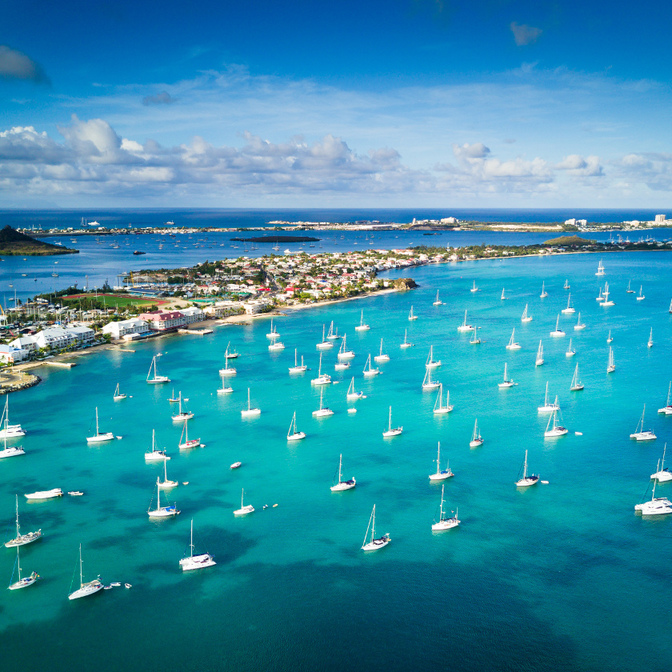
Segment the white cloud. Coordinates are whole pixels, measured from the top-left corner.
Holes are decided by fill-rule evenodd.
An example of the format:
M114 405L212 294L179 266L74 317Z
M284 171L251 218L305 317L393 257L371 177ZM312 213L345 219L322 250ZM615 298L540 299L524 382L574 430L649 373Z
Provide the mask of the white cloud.
M482 143L478 143L470 144L466 143L462 145L453 144L453 152L457 159L479 159L484 158L490 153L490 149Z
M568 174L576 176L590 177L603 176L603 169L599 161L599 157L595 156L589 156L585 158L577 154L573 154L567 156L560 162L554 166L556 170L560 170L567 171Z

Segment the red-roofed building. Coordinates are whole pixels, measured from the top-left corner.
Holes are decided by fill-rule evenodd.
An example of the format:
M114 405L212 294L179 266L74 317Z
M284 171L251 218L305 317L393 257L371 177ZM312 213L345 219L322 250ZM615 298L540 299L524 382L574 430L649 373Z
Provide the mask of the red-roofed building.
M180 311L158 312L142 313L138 318L147 321L150 328L156 331L167 331L179 328L185 325L187 321L184 315Z

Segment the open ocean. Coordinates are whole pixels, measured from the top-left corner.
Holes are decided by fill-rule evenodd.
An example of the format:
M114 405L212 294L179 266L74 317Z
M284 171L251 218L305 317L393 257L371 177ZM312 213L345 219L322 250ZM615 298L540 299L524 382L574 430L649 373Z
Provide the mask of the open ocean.
M130 670L411 670L447 667L453 671L518 670L660 672L672 669L672 649L668 627L672 515L643 520L632 508L651 495L649 477L672 434L672 417L655 413L665 405L670 378L672 257L666 252L604 254L605 278L596 277L598 255L580 255L473 262L414 268L388 276L413 276L419 289L295 312L274 321L287 349L275 355L268 352L269 321L215 328L213 335L172 337L131 345L133 352L106 351L79 358L74 369L40 368L41 385L10 396L11 421L25 425L25 456L1 461L0 514L5 540L13 536L15 492L19 494L22 532L42 528L44 539L22 549L23 572L38 571L42 580L26 590L0 592L1 670ZM167 476L183 483L168 495L183 513L175 519L153 524L146 516L162 466L143 462L154 429L171 456ZM323 367L336 381L323 394L335 415L318 421L319 390L309 383L317 372L322 326L332 321L357 355L347 372L333 372L339 342L324 355ZM447 510L459 507L460 528L432 534L442 486L430 484L438 440L455 476L446 482ZM437 394L420 390L430 344L443 366L432 373L449 390L454 412L442 417L432 413ZM173 390L182 392L194 414L189 435L201 438L206 447L179 452L180 427L171 422ZM82 543L85 580L120 581L123 586L71 603L68 599ZM91 241L90 252L58 259L59 265L108 263L110 278L132 260ZM537 413L548 380L550 396L558 395L568 436L544 440L547 417ZM216 567L182 575L177 563L187 549L192 517L196 549L214 554ZM391 534L390 546L370 555L359 550L374 503L377 531ZM231 395L216 395L228 341L239 351ZM577 314L559 318L566 338L548 338L566 301L565 278L586 329L574 332ZM28 504L22 494L51 487L84 491L84 496ZM366 356L378 353L381 337L391 360L373 380L361 377ZM527 448L530 470L549 482L522 491L514 486ZM98 406L101 429L124 437L101 446L86 446ZM342 452L344 477L356 476L357 488L339 495L329 491ZM629 440L646 403L646 423L659 437L648 444ZM152 356L161 352L160 369L172 383L153 387L144 382ZM471 335L456 332L466 310L484 342L471 346ZM1 547L0 574L9 583L16 553ZM348 405L345 392L352 376L368 398ZM293 412L306 440L288 445L286 435ZM210 249L191 248L166 257L202 261ZM594 300L606 279L616 305L606 309ZM241 420L248 386L261 417ZM242 487L256 513L234 519ZM403 435L384 440L389 405ZM295 347L312 371L290 377ZM415 243L458 244L456 234L424 238L417 234ZM611 330L617 370L607 375L607 331ZM468 448L475 417L486 443L478 449ZM569 393L570 380L577 362L585 391ZM517 387L499 390L505 361ZM628 280L647 297L641 302L625 292ZM130 398L116 403L111 399L117 382ZM504 349L514 327L521 351ZM545 365L535 368L535 354L543 338ZM371 331L355 333L362 309ZM415 348L399 349L406 328ZM536 234L500 234L524 243ZM672 495L672 483L659 486L656 495ZM55 259L24 261L31 270ZM534 321L520 324L525 303ZM564 356L571 336L576 357ZM438 288L445 306L432 306ZM550 296L540 300L542 280ZM412 304L418 321L406 319ZM652 327L654 347L646 345Z

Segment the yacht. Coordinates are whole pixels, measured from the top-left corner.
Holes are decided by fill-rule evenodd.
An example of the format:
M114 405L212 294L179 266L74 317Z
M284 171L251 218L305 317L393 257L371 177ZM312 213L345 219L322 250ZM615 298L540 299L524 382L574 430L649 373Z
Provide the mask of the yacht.
M472 287L470 290L471 293L475 293L481 290L475 285L477 284L476 283L474 279L472 286Z
M149 369L146 380L147 383L152 384L162 384L171 382L167 376L161 375L158 373L157 362L158 357L162 356L160 352L159 354L153 356Z
M287 441L294 441L301 440L306 438L306 434L304 432L298 431L296 423L296 412L294 412L288 431L287 436Z
M463 323L458 326L457 330L460 332L470 332L474 330L473 326L469 324L467 324L467 310L465 310L464 318Z
M551 413L561 409L557 403L557 396L555 402L549 404L549 397L548 390L549 384L547 381L546 385L544 402L543 405L538 407L538 413Z
M475 420L474 429L472 434L472 438L469 445L471 449L480 446L485 442L481 435L478 427L477 420Z
M157 449L155 439L155 431L153 428L152 433L152 443L151 450L143 455L146 461L161 461L170 460L171 458L166 454L166 450L161 450Z
M407 338L407 330L405 329L404 341L400 344L400 348L406 349L405 348L413 347L415 345L414 344L408 341Z
M572 338L570 337L568 348L565 354L567 358L568 357L573 357L576 353L575 349L572 346Z
M356 484L356 480L354 477L346 481L342 481L342 453L339 458L339 462L338 475L336 481L334 485L330 487L331 492L340 492L348 490L355 488Z
M497 384L500 389L513 387L516 383L511 379L508 378L507 365L505 362L504 369L504 374L503 381Z
M354 388L354 383L355 379L353 375L346 395L346 401L356 401L363 398L366 398L362 391L357 392Z
M657 462L656 472L652 474L650 478L659 482L666 482L672 480L672 473L668 468L664 466L665 461L666 447L665 443L662 458Z
M603 299L601 303L602 307L610 307L614 305L615 305L614 301L609 299L609 287L608 283L605 282L605 286L603 295Z
M29 544L41 539L42 535L41 529L27 533L21 534L19 522L18 499L18 495L15 495L16 505L16 537L4 543L5 547L10 548Z
M27 576L22 577L21 574L20 555L19 548L17 545L17 553L16 566L18 570L18 577L16 582L12 582L8 587L9 590L15 590L24 588L34 584L40 577L37 573L33 571ZM13 580L13 573L12 578Z
M548 295L548 294L545 289L545 284L542 280L542 290L540 296L542 299L547 297Z
M578 313L577 322L575 326L574 325L574 330L577 331L585 329L586 325L584 325L586 324L581 322L581 314L580 312Z
M252 408L250 398L250 388L248 388L248 402L247 409L241 410L241 415L243 418L250 417L255 417L260 415L261 411L259 408Z
M652 327L650 330L650 334L649 338L647 342L647 347L650 348L653 346L654 342L653 343L652 332Z
M666 405L658 410L658 413L661 414L672 415L672 380L668 387L668 393L666 403Z
M563 311L560 311L564 314L572 314L576 312L574 308L574 307L571 306L571 292L568 296L568 298L567 307L561 310Z
M522 477L518 479L515 483L516 487L527 487L535 485L539 482L539 474L527 474L527 464L528 452L526 449L525 454L524 463L522 469Z
M610 347L609 350L608 364L607 369L607 373L612 373L616 370L614 356L612 347Z
M32 493L28 493L24 495L27 500L34 501L39 501L60 497L64 494L61 488L55 488L50 490L44 491L37 491Z
M318 376L311 380L311 384L316 386L332 384L332 380L330 375L326 373L322 373L321 369L322 365L322 352L320 352L319 366L318 371Z
M10 424L9 419L9 408L8 410L9 395L6 395L5 405L2 416L0 419L0 439L12 439L24 437L26 433L22 428L20 424Z
M481 343L481 339L478 335L478 330L482 327L474 327L474 330L472 334L472 338L468 342L473 345Z
M544 364L543 351L543 344L541 339L540 341L535 361L535 366L540 366Z
M244 505L244 489L242 489L241 496L241 507L233 512L234 516L242 516L247 515L255 511L255 510L252 504Z
M268 348L269 352L277 352L281 351L285 349L285 344L278 340L274 340L271 344L268 345ZM330 345L332 345L331 342Z
M190 544L190 554L179 560L179 566L184 571L188 571L206 568L213 566L216 564L212 555L205 553L194 555L193 532L193 518L191 521Z
M391 405L389 408L389 414L388 429L384 430L382 434L384 438L390 438L396 436L401 435L403 431L403 427L401 426L393 428L391 423L392 413Z
M441 366L441 360L433 360L433 344L430 348L427 360L425 365L427 369L431 369L436 368Z
M271 323L270 332L265 335L269 339L274 340L280 337L279 332L278 334L277 330L274 325L274 320L275 319L271 318Z
M7 436L3 437L4 444L4 448L0 452L0 459L8 458L18 456L24 455L25 453L24 449L20 446L7 446Z
M333 342L326 337L326 325L323 324L323 328L322 339L315 347L319 350L333 349Z
M334 332L334 324L333 319L330 324L330 327L327 334L327 340L337 340L341 338L338 333L338 329L337 328Z
M445 516L443 508L445 484L442 484L441 497L439 511L439 519L432 524L432 531L437 532L448 530L459 526L461 521L458 518L458 512L456 508L454 515L450 517Z
M641 301L645 299L645 297L643 294L643 288L640 284L640 290L638 295L636 298L637 301Z
M672 513L672 502L670 502L668 498L664 497L655 498L656 481L654 481L651 500L635 505L634 510L644 516L663 515Z
M438 306L443 305L443 303L439 298L439 290L437 290L436 298L434 302L433 303L434 306Z
M637 441L650 441L655 440L658 438L652 430L644 430L645 405L641 416L635 431L630 436L631 439L635 439Z
M226 376L232 376L237 374L237 368L229 366L228 362L228 358L225 358L225 367L219 369L219 375L223 377Z
M454 406L449 403L450 400L449 391L447 391L446 400L446 405L443 404L443 397L442 393L443 387L441 383L439 386L439 390L433 411L434 415L441 415L449 413L453 410Z
M380 349L379 354L374 357L374 361L378 363L381 363L388 362L390 359L389 355L383 352L383 340L381 337L380 344Z
M306 371L308 367L304 363L303 356L302 354L301 361L301 365L298 364L298 356L296 348L295 351L295 361L294 366L288 368L290 374L302 373Z
M437 468L436 472L429 475L429 481L440 481L445 480L454 476L454 474L449 466L448 460L445 469L441 469L440 462L440 441L438 444L436 464Z
M388 545L391 540L391 536L387 533L380 537L375 539L375 504L374 504L365 536L361 549L365 551L372 551L379 550ZM369 530L371 530L371 536L370 541L366 542L369 535Z
M167 462L168 461L164 460L164 481L158 481L158 486L163 489L170 489L178 486L180 482L176 481L167 479Z
M505 290L503 287L500 299L502 300L506 300L508 298L505 295Z
M411 306L408 318L409 321L414 321L418 319L417 315L414 315L413 308L413 306Z
M512 332L511 336L507 345L506 344L506 349L511 350L516 350L521 349L521 345L515 341L515 327Z
M564 285L563 284L563 289L568 290L570 289L570 285L568 279L566 279Z
M117 383L113 396L113 400L115 401L119 401L123 400L127 398L127 396L125 393L121 393L120 389L120 385L121 384Z
M427 368L425 374L422 384L422 391L429 391L434 390L440 387L441 383L437 381L433 381L431 375L432 368Z
M559 337L563 337L565 336L565 332L559 329L559 320L560 316L558 315L556 322L555 330L550 332L550 336L555 338Z
M552 415L549 419L544 435L545 438L553 438L561 436L566 435L568 432L567 428L558 424L557 421L557 416L558 410L554 410ZM557 405L557 395L554 403Z
M160 480L157 476L157 498L156 509L149 509L147 511L149 518L155 519L173 517L181 513L177 509L175 504L171 505L161 506L160 493L161 491Z
M371 356L369 353L363 372L364 377L371 377L376 376L380 374L380 370L377 368L372 368L371 361Z
M96 406L95 415L95 419L96 431L95 435L86 438L88 443L99 443L114 440L115 436L112 432L107 432L103 433L99 431L98 413L98 409Z
M370 326L364 322L363 317L363 310L361 310L360 324L355 327L356 332L357 331L366 331L370 330Z
M344 335L342 339L341 345L337 354L337 359L340 361L346 361L354 358L356 353L348 348L346 343L347 335Z
M521 318L521 322L524 323L529 323L533 318L528 313L528 304L526 304L523 312Z
M334 411L327 407L323 406L323 399L324 387L320 387L320 408L312 412L313 416L318 418L327 417L333 415Z
M584 385L579 378L579 369L577 363L570 385L570 391L580 391L584 389Z
M185 403L189 399L182 399L181 390L178 394L178 413L172 416L172 422L183 422L192 419L194 416L193 412L188 411L185 409L183 409L183 400Z
M80 586L78 589L68 595L68 600L73 600L89 596L98 592L105 587L98 577L90 582L83 582L83 568L81 547L80 543L79 552Z
M602 260L600 260L598 264L598 269L596 273L594 274L597 276L604 276L605 274L605 269Z

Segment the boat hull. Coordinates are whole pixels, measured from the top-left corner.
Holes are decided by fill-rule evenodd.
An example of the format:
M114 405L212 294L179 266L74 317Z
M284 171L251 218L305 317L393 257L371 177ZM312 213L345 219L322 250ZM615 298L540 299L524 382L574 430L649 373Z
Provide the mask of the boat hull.
M92 581L84 584L80 588L69 595L68 598L70 600L74 600L89 596L99 592L105 587L100 580L96 579Z
M216 565L216 563L210 554L205 553L184 558L178 562L180 567L183 571L190 571L207 568Z

